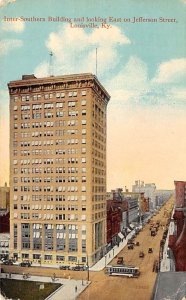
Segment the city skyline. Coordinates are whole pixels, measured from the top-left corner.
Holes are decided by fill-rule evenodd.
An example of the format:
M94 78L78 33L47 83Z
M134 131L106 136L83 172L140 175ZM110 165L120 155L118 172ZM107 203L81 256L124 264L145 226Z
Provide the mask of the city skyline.
M107 190L126 186L130 189L135 180L142 180L146 183L153 182L160 188L173 188L174 180L184 180L186 163L185 155L186 145L184 128L186 124L185 115L186 104L185 99L186 91L184 85L186 66L184 38L185 26L184 17L186 6L184 1L157 1L148 6L146 0L141 3L125 1L119 1L113 12L112 1L103 1L101 7L91 3L87 7L84 0L78 2L78 6L73 0L69 3L52 5L53 1L48 0L46 7L34 0L29 6L29 13L24 1L1 1L1 19L0 32L2 37L0 51L2 87L0 93L0 157L1 171L0 184L4 185L5 181L9 182L8 160L9 128L8 107L9 103L7 83L12 80L20 79L23 74L34 74L38 77L48 76L49 68L49 52L53 51L53 67L54 75L61 75L86 72L96 73L96 47L97 49L97 76L111 95L111 99L108 107L107 180ZM96 17L107 18L108 24L112 26L108 29L101 27L102 22L95 22L99 28L92 29L76 28L71 28L69 22L29 21L25 19L33 16L43 18L62 16L68 18ZM132 24L128 21L119 22L119 18L131 19L135 17L162 18L176 19L176 23L159 23L145 22ZM5 16L11 18L24 16L25 21L4 21Z

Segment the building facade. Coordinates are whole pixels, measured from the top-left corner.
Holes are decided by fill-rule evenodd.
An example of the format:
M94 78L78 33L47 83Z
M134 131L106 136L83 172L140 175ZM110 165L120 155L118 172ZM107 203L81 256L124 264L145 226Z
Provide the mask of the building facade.
M151 210L154 210L156 207L156 187L155 183L149 183L145 184L143 181L137 180L136 180L134 185L132 187L132 191L136 193L144 193L145 198L149 198L149 205Z
M10 202L10 189L7 185L7 183L5 183L5 185L1 187L0 188L0 210L9 210Z
M88 73L83 74L41 78L37 78L33 75L23 75L22 80L12 81L8 84L10 97L10 212L10 252L11 256L19 260L28 259L34 262L46 263L75 264L83 263L91 265L99 259L101 249L106 245L106 116L107 106L110 96L94 75Z
M174 232L169 236L169 246L173 254L175 262L175 267L176 271L186 271L186 181L175 181L175 208L174 212L173 217L175 228Z

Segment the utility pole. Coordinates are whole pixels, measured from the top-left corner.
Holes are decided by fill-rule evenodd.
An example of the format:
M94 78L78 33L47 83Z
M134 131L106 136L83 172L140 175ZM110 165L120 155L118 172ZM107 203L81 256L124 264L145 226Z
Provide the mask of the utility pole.
M88 253L87 255L87 280L89 283L89 276L90 278L89 270L89 266Z
M53 75L53 52L52 51L48 54L50 55L49 68L49 76L52 77Z

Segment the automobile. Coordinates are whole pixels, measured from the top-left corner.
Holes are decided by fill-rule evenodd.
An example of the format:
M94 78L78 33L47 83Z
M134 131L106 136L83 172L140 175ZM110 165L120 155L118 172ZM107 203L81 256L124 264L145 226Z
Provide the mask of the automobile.
M145 256L144 252L142 251L139 252L139 257L142 258Z
M7 265L13 265L13 261L11 260L6 260L2 262L4 263L2 264Z
M61 270L70 270L70 266L62 265L60 265L59 268Z
M117 262L117 264L121 265L124 264L124 260L123 257L118 257Z
M127 245L133 244L134 246L134 238L133 240L132 238L128 240Z
M151 236L155 236L156 234L156 230L154 229L152 230L151 231Z
M31 262L29 261L22 261L19 265L22 267L31 267Z
M148 249L148 253L153 253L153 249L151 247Z
M134 244L129 244L128 247L129 250L132 250L134 248Z
M87 269L85 268L87 267L78 265L73 267L72 266L71 270L76 271L84 271Z

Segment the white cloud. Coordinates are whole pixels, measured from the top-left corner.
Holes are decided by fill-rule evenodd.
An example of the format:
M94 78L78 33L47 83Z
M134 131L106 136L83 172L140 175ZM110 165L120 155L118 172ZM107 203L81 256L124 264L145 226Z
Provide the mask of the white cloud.
M49 36L46 42L46 45L49 50L53 52L54 56L54 63L55 75L60 74L64 74L86 72L91 72L95 73L96 57L96 47L97 49L98 73L103 74L106 70L109 71L107 66L115 67L119 59L117 47L121 45L125 45L130 44L130 40L124 35L118 27L114 26L110 30L104 29L96 29L90 32L86 32L86 31L80 28L71 29L69 25L61 26L57 32L52 32ZM44 76L49 75L45 72L47 72L47 63L43 62L41 65L36 68L36 75Z
M173 59L169 61L161 63L158 69L155 77L153 80L153 82L160 83L169 83L174 82L179 80L184 76L186 76L186 60L185 58L182 58L178 59Z
M22 32L24 30L25 26L25 25L24 21L23 21L17 20L19 21L11 22L7 22L3 21L1 22L1 26L2 30L7 31Z
M1 40L0 43L0 55L6 55L7 53L15 48L21 47L23 44L24 43L20 40L16 39L3 39L5 40Z
M172 60L170 64L166 62L162 63L160 69L157 70L157 74L159 74L159 80L154 78L151 80L148 75L148 70L147 66L143 61L136 57L130 57L128 61L125 66L123 66L120 72L110 80L107 83L107 88L113 100L113 105L121 106L126 103L131 104L156 105L173 105L177 104L186 105L186 90L183 85L182 80L184 73L185 68L184 63L184 58L180 63L179 59ZM160 80L160 78L163 74L167 73L167 81ZM168 85L168 83L168 74L171 81Z
M3 7L11 3L16 2L16 0L0 0L0 7Z
M127 63L126 64L116 76L110 81L108 85L108 89L112 97L112 98L116 100L115 102L119 104L121 104L127 102L139 102L140 100L140 96L143 94L148 91L149 87L148 74L147 66L146 65L143 61L136 57L130 57Z

